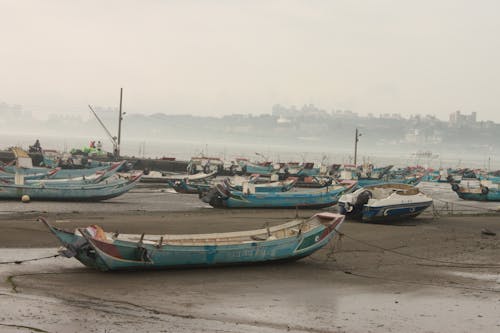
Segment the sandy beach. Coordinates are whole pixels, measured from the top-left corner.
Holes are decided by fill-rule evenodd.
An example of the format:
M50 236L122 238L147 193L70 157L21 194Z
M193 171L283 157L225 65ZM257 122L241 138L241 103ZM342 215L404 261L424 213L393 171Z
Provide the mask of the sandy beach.
M184 269L160 271L101 273L85 267L75 260L60 257L25 263L0 265L0 332L444 332L498 332L500 328L500 220L498 214L449 216L441 212L440 217L430 211L418 218L394 224L370 224L348 221L340 229L345 234L311 257L290 263L199 269ZM59 243L35 218L40 215L47 216L54 225L70 230L78 226L99 224L106 230L128 233L199 233L260 228L264 223L277 224L294 218L296 214L305 219L318 211L302 210L221 210L209 208L194 196L161 191L143 192L139 189L122 197L101 203L33 203L0 202L0 262L56 255ZM481 233L484 228L497 232L497 236L488 236Z

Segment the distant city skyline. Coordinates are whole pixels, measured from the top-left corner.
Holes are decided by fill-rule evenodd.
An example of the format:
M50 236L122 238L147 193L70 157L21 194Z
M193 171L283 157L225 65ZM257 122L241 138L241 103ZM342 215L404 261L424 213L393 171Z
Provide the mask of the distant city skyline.
M479 2L450 0L434 1L307 1L290 0L262 1L148 1L126 0L119 1L5 0L0 4L0 28L2 39L0 102L20 105L41 119L51 114L88 114L87 104L106 106L118 105L119 88L124 87L124 110L129 113L148 114L156 113L213 116L269 113L274 104L293 105L314 104L320 108L350 110L364 116L370 114L433 115L445 121L457 109L466 114L477 111L477 120L500 121L500 40L496 34L500 29L500 2L489 0Z
M338 115L362 117L389 118L406 119L410 119L414 117L434 117L439 120L444 122L448 122L453 125L458 125L479 122L487 122L500 123L490 119L483 119L479 113L475 111L469 112L464 112L461 110L456 110L443 117L439 117L431 114L419 113L421 114L411 114L407 115L399 113L380 113L378 114L370 112L366 114L359 113L349 109L344 110L335 108L328 109L312 104L306 104L298 106L294 105L288 105L275 104L266 112L256 113L249 113L253 116L266 115L273 115L281 113L276 111L276 108L283 108L288 112L293 109L300 113L309 108L317 109L325 112L330 115ZM0 116L3 111L11 110L11 112L23 112L24 116L29 115L35 119L46 120L53 116L74 117L80 117L84 118L95 119L88 109L72 113L56 113L54 112L41 115L24 108L21 104L10 104L0 101ZM118 112L118 106L104 106L94 105L93 107L102 118L102 116L113 117L110 113ZM129 111L128 115L141 115L150 116L155 114L176 115L189 115L198 116L190 114L155 112L150 112L136 113ZM199 116L205 117L210 116L221 118L226 116L237 115L247 115L248 113L238 113L218 115L200 114Z

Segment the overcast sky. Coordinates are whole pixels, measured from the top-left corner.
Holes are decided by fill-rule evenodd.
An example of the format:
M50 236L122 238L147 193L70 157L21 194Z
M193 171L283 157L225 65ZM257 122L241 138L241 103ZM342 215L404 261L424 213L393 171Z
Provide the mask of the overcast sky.
M466 113L477 111L480 119L500 120L500 1L420 0L272 1L245 0L210 1L140 0L135 1L1 0L0 5L0 102L22 105L36 114L87 112L87 104L113 106L118 103L119 88L124 87L124 109L129 112L150 114L155 112L218 115L237 113L269 113L273 104L286 105L312 103L325 109L348 109L361 114L376 113L433 114L445 120L451 112L459 109Z

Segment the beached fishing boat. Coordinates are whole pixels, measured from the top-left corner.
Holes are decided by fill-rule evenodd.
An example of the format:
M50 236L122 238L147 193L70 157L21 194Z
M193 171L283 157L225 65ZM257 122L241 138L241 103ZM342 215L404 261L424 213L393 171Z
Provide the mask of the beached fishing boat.
M216 157L199 156L197 157L192 157L187 166L187 174L193 174L202 173L209 174L213 172L219 173L219 172L223 171L224 166L224 162L220 158Z
M237 161L241 168L243 174L256 174L265 176L269 176L275 172L276 171L272 163L270 162L264 162L257 164L250 162L247 160L238 159Z
M246 193L238 191L231 191L225 184L218 184L207 193L201 199L212 206L219 208L307 208L311 209L328 207L336 204L340 195L349 190L355 186L355 182L348 185L336 185L328 186L324 188L306 191L299 191L251 193Z
M469 179L462 179L460 183L454 182L451 185L452 190L457 193L460 198L465 200L480 201L500 201L500 185L489 180Z
M335 181L332 177L322 176L310 176L306 177L300 177L297 181L295 185L295 187L300 188L319 188L328 186L332 185Z
M279 175L285 175L285 177L294 176L302 178L305 177L315 176L319 176L323 168L323 174L327 173L327 167L321 167L314 167L314 163L310 162L303 163L293 162L289 162L287 163L283 163L279 165Z
M344 220L344 215L323 212L306 220L298 219L279 225L256 230L223 233L176 235L126 235L114 233L106 233L99 227L94 225L86 228L79 228L74 232L69 232L52 226L43 218L39 218L57 238L66 249L61 253L68 257L74 257L86 266L103 271L124 270L162 269L180 267L190 267L259 263L274 261L296 260L310 255L325 246L335 235Z
M442 169L438 170L435 170L426 172L422 177L422 181L429 182L445 183L449 182L452 176L451 169Z
M182 180L195 181L209 181L217 176L217 171L212 172L207 174L202 172L194 174L187 174L171 173L155 171L148 171L141 180L141 182L148 183L168 183L172 181Z
M173 181L168 181L169 186L173 188L176 192L180 193L189 194L200 194L201 192L205 192L209 190L212 186L213 185L209 182L201 181L202 182L197 182L195 181L191 182L187 180L177 180Z
M0 182L0 199L19 200L25 195L29 196L31 200L75 201L101 201L119 196L127 192L137 185L143 173L139 173L127 178L117 177L116 179L104 180L97 183L72 185L53 183L41 183L19 185Z
M50 169L43 168L42 170L33 170L21 168L15 168L13 172L5 168L0 167L0 179L7 180L15 180L16 174L21 176L23 180L33 180L49 178L53 176L60 171L60 168Z
M90 168L70 169L62 169L53 175L52 175L47 178L56 179L65 179L69 178L88 177L100 172L105 172L110 169L118 171L126 162L126 161L115 163Z
M11 165L0 167L0 177L4 176L4 178L9 177L13 177L17 173L24 175L24 179L44 179L42 178L61 179L82 177L86 177L94 174L98 172L104 171L118 164L120 167L127 161L123 161L118 163L108 164L91 168L67 169L63 169L59 167L55 168L36 167L30 168L19 168L13 165Z
M22 181L17 183L19 185L26 185L45 186L56 185L60 187L67 186L75 186L89 184L94 184L104 180L104 179L108 179L117 173L120 168L125 162L113 164L106 169L87 176L84 176L72 178L51 178L31 179L27 179L23 178ZM2 181L5 184L15 184L15 178L3 178Z
M338 175L338 178L342 180L356 180L358 188L389 183L400 183L413 185L417 185L420 181L421 177L414 174L404 174L397 172L390 173L390 171L393 166L391 165L383 167L377 168L370 164L364 164L363 166L359 167L350 165L344 166Z
M353 218L360 218L364 221L387 221L396 219L416 217L433 203L433 199L420 192L419 189L413 186L404 184L380 184L359 189L351 193L345 194L340 198L338 204L340 213Z
M370 186L386 184L404 184L411 185L415 186L418 185L421 179L420 177L412 176L408 176L410 177L398 178L394 178L384 177L380 179L363 178L359 178L357 179L358 185L359 188Z
M271 182L263 183L255 183L251 180L241 181L237 182L231 181L228 177L222 182L232 191L241 191L246 193L255 192L285 192L291 190L294 186L298 179L293 178L282 181Z
M319 167L314 167L314 163L304 163L301 168L297 173L297 176L302 177L306 177L317 176L320 174L321 168Z

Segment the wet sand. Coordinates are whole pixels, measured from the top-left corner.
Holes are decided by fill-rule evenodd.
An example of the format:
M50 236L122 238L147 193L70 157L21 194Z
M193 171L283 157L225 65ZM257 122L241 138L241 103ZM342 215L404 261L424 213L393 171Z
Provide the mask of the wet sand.
M345 235L311 257L292 263L213 268L136 272L101 273L84 267L74 259L56 258L16 265L0 265L0 332L27 332L37 329L42 332L349 332L499 332L500 326L500 217L496 215L484 216L442 216L436 219L429 211L421 217L393 225L346 222L341 229ZM259 228L265 223L278 224L295 217L296 210L220 210L208 208L194 196L163 193L153 200L141 202L133 192L116 203L80 204L54 204L44 214L57 226L71 230L78 226L98 224L109 230L127 233L198 233ZM39 257L56 253L57 243L36 219L44 203L32 203L17 208L5 209L9 203L0 203L4 213L0 215L0 261ZM497 236L481 235L483 227L497 232ZM308 217L317 211L298 211L300 217ZM146 211L135 207L150 207Z

